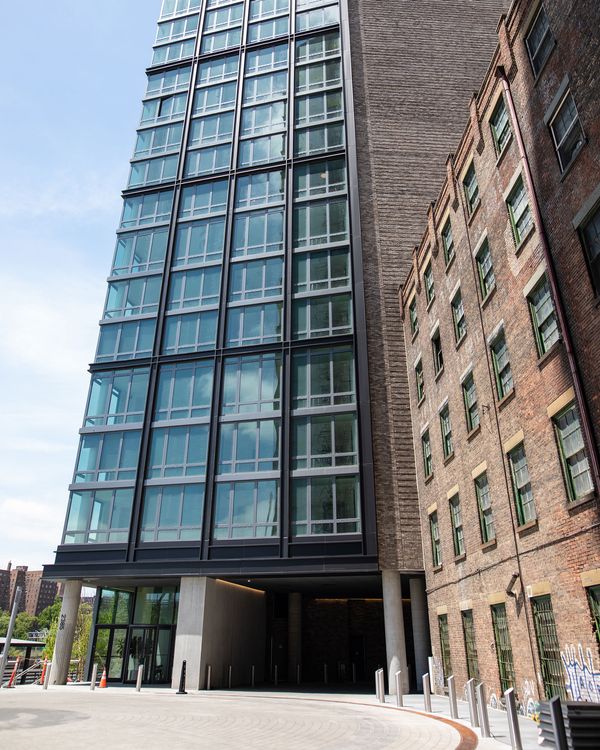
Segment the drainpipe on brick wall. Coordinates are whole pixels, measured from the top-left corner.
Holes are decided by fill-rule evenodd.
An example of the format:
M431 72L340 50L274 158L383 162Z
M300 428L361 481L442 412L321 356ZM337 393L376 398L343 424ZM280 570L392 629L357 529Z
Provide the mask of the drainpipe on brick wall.
M573 342L557 280L555 267L543 221L527 153L524 142L509 81L503 66L499 66L495 73L502 83L508 106L525 178L532 205L532 209L546 263L548 277L557 314L559 328L564 344L583 430L584 437L596 492L600 492L600 461L596 447L590 412L574 353Z

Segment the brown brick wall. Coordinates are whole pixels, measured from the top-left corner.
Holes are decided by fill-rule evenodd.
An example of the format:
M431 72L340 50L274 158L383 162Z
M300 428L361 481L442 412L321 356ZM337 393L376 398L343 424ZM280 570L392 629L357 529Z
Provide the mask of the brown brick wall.
M500 92L500 81L488 74L476 102L480 122L471 123L458 147L453 165L459 180L473 158L482 202L467 222L461 201L454 201L454 182L445 183L433 213L439 229L449 210L456 249L455 261L446 269L442 251L435 255L436 235L426 232L415 259L421 275L431 251L436 300L427 308L423 284L418 290L413 270L403 292L404 309L416 291L420 331L412 342L407 314L404 321L420 504L434 656L440 658L437 611L447 608L454 673L460 690L467 677L460 605L473 607L481 679L498 698L500 689L490 610L489 596L503 597L508 615L516 674L515 687L524 708L543 694L529 595L547 591L551 595L560 649L567 655L569 646L591 649L594 670L600 669L600 661L581 574L600 569L600 536L597 498L569 505L548 406L573 385L563 343L539 360L524 289L544 261L538 226L517 250L503 196L521 165L515 137L497 160L487 120ZM535 84L522 40L533 3L516 2L507 26L515 62L497 52L493 62L511 68L511 84L527 149L532 149L532 165L546 227L597 426L598 360L591 343L598 340L598 312L587 279L581 245L570 221L600 180L600 122L594 70L600 69L597 34L600 9L592 2L564 2L547 3L557 46ZM543 117L566 73L580 85L577 97L588 141L568 175L562 179ZM516 529L513 495L503 445L520 430L523 434L538 522L528 529ZM500 405L495 391L487 339L503 321L515 386L514 397ZM496 527L496 545L482 547L472 471L485 460ZM486 231L496 276L496 291L482 305L471 254ZM482 429L468 437L460 381L471 366L478 393ZM448 493L458 484L467 557L455 561ZM449 300L460 283L467 323L467 337L456 347ZM444 564L433 571L427 508L437 502ZM451 413L455 456L444 464L438 410L447 397ZM443 374L435 381L429 331L439 321L445 361ZM434 477L425 482L419 437L426 424L431 431ZM423 362L426 392L424 403L417 405L413 365L420 353ZM517 599L503 594L514 572L521 575L514 588ZM576 45L576 29L583 37ZM470 114L464 107L464 123Z
M443 4L434 0L349 0L363 249L378 530L380 564L382 568L422 569L422 560L414 468L402 324L398 308L398 290L410 266L412 249L422 233L421 211L433 198L444 173L446 156L464 129L464 110L473 91L484 74L495 43L495 28L501 11L509 4L504 0L444 0Z

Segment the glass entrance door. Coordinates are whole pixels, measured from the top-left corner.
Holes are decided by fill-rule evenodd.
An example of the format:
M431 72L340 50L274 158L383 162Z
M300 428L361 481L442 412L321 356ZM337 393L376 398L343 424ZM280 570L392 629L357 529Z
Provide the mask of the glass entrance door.
M170 681L172 638L173 629L169 627L142 627L135 626L130 628L130 633L125 681L131 683L136 682L139 668L143 664L143 684L163 684Z
M129 651L127 665L126 682L136 682L139 666L143 664L143 682L147 683L151 682L152 668L152 664L154 652L155 634L156 628L133 627L130 632Z
M128 629L125 627L97 626L94 648L94 654L92 664L98 664L99 672L98 676L99 678L104 668L107 672L107 680L114 682L121 682L123 679L123 668Z

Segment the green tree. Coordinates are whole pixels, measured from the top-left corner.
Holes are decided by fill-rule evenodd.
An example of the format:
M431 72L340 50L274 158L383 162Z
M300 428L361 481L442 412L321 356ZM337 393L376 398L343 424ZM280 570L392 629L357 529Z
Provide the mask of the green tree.
M84 601L79 608L71 657L74 660L78 660L77 675L78 680L82 680L87 655L92 623L92 606Z
M60 598L56 598L53 604L45 608L37 617L39 629L50 629L53 621L58 620L62 604L62 600Z
M37 629L37 619L26 612L20 612L16 618L13 636L16 639L28 640L30 632Z
M5 637L7 634L10 618L10 613L2 610L0 610L0 637Z
M58 628L59 616L50 623L49 631L45 639L45 646L43 652L43 656L48 659L52 659L53 655L57 632Z
M82 681L87 654L92 623L92 616L93 610L90 604L83 602L79 607L75 629L71 659L77 661L77 678ZM60 608L58 608L58 612L55 619L51 622L48 634L46 638L44 651L43 653L45 658L52 659L58 628L60 613Z

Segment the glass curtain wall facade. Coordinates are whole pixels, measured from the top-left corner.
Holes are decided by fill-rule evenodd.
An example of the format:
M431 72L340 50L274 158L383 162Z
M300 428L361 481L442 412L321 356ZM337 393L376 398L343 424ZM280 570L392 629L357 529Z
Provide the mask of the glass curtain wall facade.
M357 570L377 570L369 433L365 332L359 239L350 68L342 3L323 0L164 0L143 103L113 260L63 538L56 562L63 573L72 561L101 573L104 562L130 564L180 560L210 574L210 561L218 561L220 573L239 568L239 559L271 559L273 567L285 568L285 559L302 556L322 570L322 557L355 562Z

